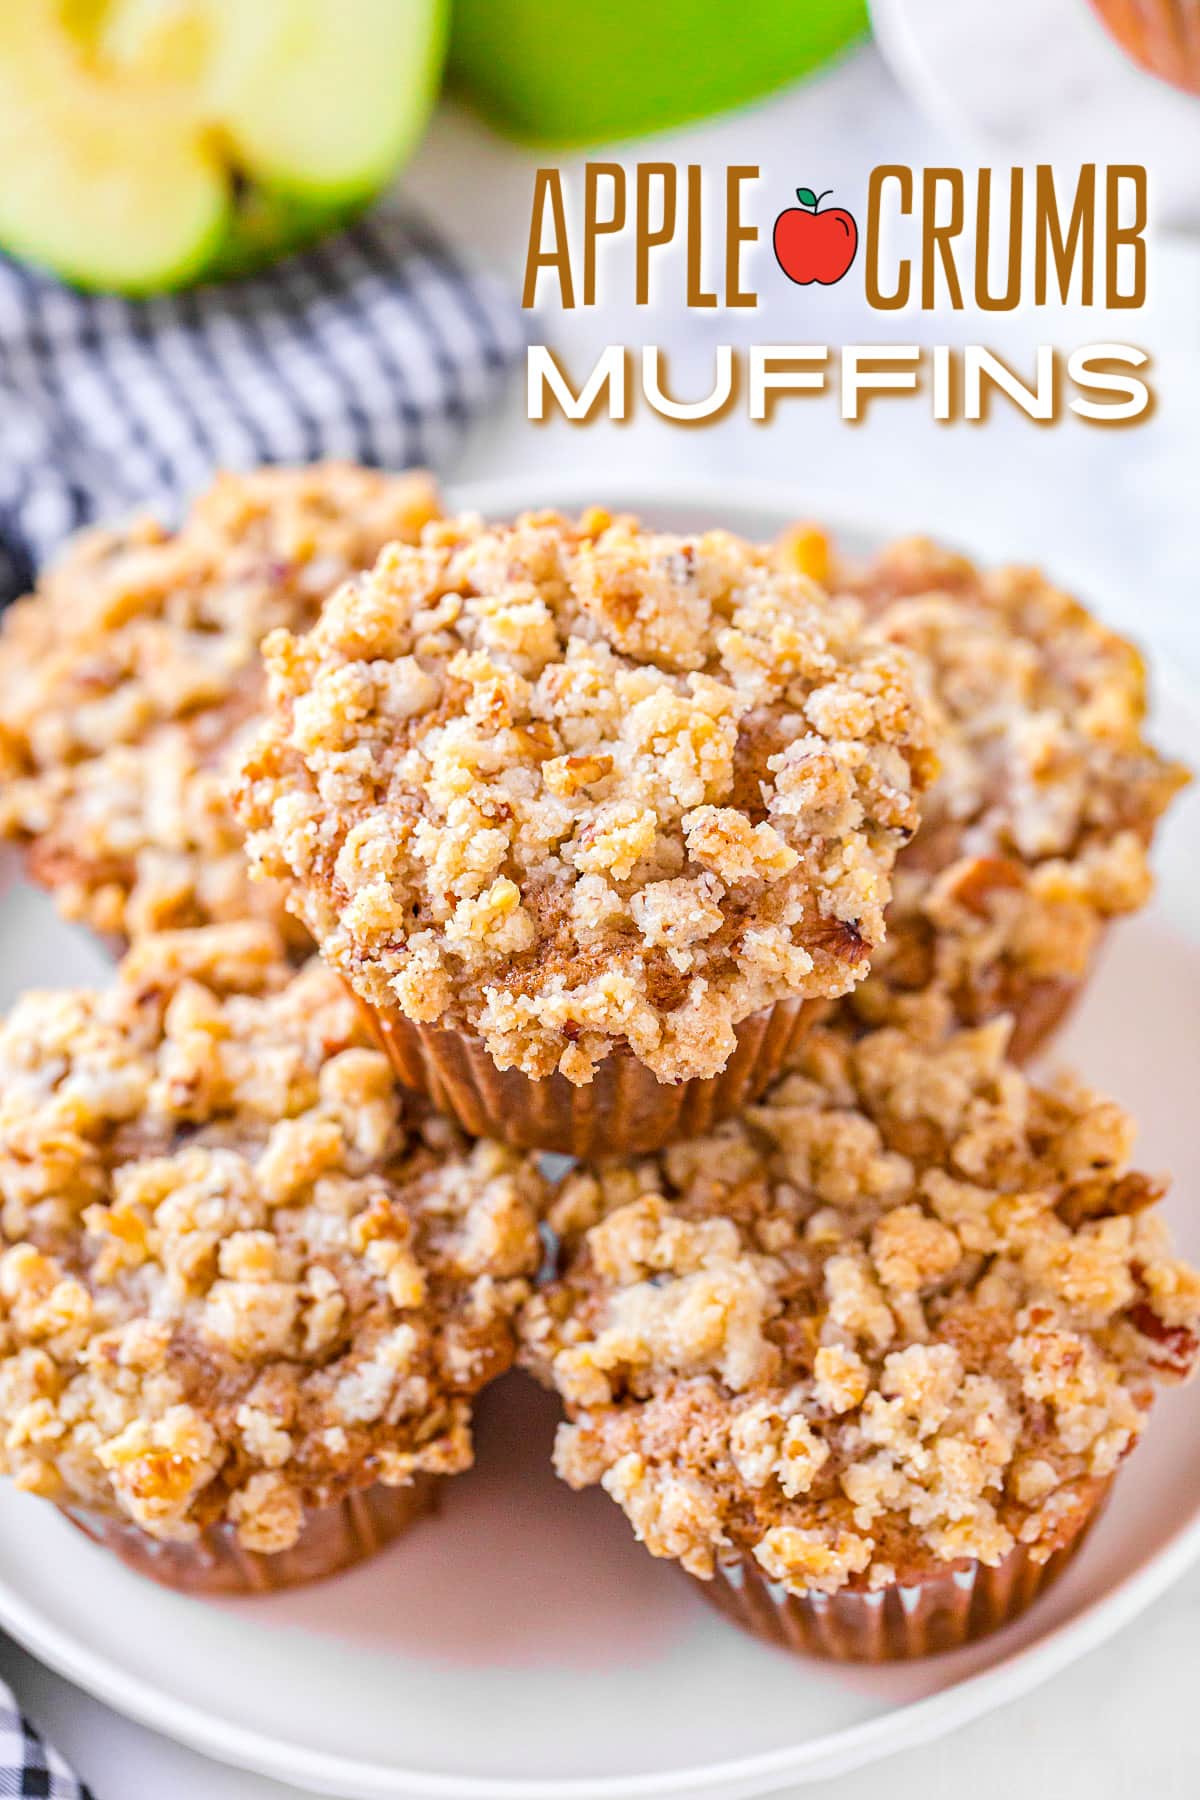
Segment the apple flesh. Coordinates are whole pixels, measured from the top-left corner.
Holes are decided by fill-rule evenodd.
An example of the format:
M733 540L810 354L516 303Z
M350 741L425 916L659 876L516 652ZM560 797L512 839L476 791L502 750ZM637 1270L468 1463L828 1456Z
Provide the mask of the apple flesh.
M310 238L367 203L390 179L424 129L438 86L447 30L446 0L0 0L0 244L83 286L136 294L173 288L217 273L243 271Z

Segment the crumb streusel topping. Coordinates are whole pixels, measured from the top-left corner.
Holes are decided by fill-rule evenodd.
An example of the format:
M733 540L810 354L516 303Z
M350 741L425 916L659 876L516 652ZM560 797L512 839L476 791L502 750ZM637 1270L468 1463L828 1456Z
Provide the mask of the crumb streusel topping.
M599 1060L624 1044L663 1081L715 1074L728 1062L737 1022L784 996L838 996L861 978L881 937L894 851L913 831L930 757L903 655L870 639L855 603L834 604L803 577L777 570L770 555L720 531L693 538L655 534L596 510L575 523L544 513L498 528L468 518L428 526L418 548L394 547L331 598L307 638L278 632L267 643L275 715L245 764L239 804L260 869L281 882L325 954L373 1006L478 1034L498 1066L588 1083Z
M748 1556L790 1592L881 1586L959 1557L995 1564L1019 1543L1044 1561L1069 1521L1135 1444L1158 1382L1191 1372L1200 1328L1200 1274L1173 1257L1155 1180L1127 1170L1132 1123L1117 1107L1072 1084L1040 1091L1006 1061L1003 1020L923 1044L892 1027L856 1039L842 1027L817 1028L794 1068L744 1120L652 1159L569 1174L549 1214L566 1245L565 1275L531 1299L523 1319L524 1361L563 1395L570 1422L559 1428L555 1464L573 1487L600 1483L626 1511L640 1539L704 1579L718 1562Z
M143 938L108 991L30 993L0 1028L0 1463L24 1490L128 1519L157 1538L189 1541L210 1523L232 1523L245 1548L273 1552L296 1541L308 1506L327 1504L375 1481L405 1485L418 1471L453 1472L470 1464L470 1397L513 1360L513 1317L540 1259L536 1219L542 1188L534 1164L488 1142L469 1147L446 1122L399 1099L384 1057L363 1042L354 1004L336 975L314 964L289 977L270 932L255 923Z
M127 940L149 930L258 916L288 927L297 946L306 940L271 887L249 882L240 831L226 800L222 772L257 715L263 684L258 644L276 626L306 627L326 593L395 538L411 538L438 509L435 490L425 475L387 475L342 464L222 475L174 533L145 518L122 532L88 532L45 576L38 592L8 610L0 634L0 834L30 841L32 873L53 890L64 914Z
M1159 756L1143 737L1146 703L1144 666L1136 650L1032 569L1008 568L988 573L925 539L896 542L864 567L834 563L823 570L833 589L854 591L883 635L919 654L925 668L942 774L923 802L921 830L897 861L887 939L854 1003L870 1022L910 1018L934 996L948 997L959 1017L971 1023L1020 1006L1045 983L1076 982L1086 974L1107 921L1140 908L1150 896L1149 845L1156 822L1187 777L1185 770ZM784 546L786 560L811 568L813 547L809 533Z

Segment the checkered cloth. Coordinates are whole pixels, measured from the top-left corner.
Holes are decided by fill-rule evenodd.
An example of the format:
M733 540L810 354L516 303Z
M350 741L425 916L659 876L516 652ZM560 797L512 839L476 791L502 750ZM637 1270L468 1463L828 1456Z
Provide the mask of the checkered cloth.
M387 204L340 234L253 277L144 301L85 294L0 255L0 602L29 586L39 564L79 525L148 508L169 519L216 468L336 457L394 468L443 462L466 422L491 401L524 347L519 309L496 281L465 268L425 223Z
M18 1710L8 1689L0 1682L0 1797L16 1797L21 1800L92 1800L91 1790L81 1783L54 1749L47 1746Z

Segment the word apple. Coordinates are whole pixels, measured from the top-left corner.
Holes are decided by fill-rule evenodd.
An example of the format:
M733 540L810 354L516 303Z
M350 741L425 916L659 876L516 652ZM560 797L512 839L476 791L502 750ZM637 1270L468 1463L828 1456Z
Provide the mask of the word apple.
M858 234L856 222L848 211L839 207L820 212L820 203L832 190L817 195L808 187L796 190L800 206L783 210L774 225L773 244L777 263L791 281L799 285L831 285L839 281L850 268L857 250Z

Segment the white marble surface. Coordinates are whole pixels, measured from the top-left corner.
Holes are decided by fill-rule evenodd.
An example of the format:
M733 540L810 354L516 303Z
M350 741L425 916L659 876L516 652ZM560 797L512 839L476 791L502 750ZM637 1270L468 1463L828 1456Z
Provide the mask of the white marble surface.
M999 412L986 430L935 427L914 401L884 403L856 430L843 426L829 406L800 401L767 429L731 419L714 429L680 430L652 420L626 427L529 426L521 395L478 431L453 472L459 478L566 468L595 474L598 496L607 469L785 480L795 485L799 512L810 488L1003 555L1041 560L1087 591L1113 621L1136 633L1153 653L1200 680L1200 634L1195 547L1200 496L1200 342L1195 251L1177 243L1154 247L1149 315L1114 332L1152 349L1160 401L1154 421L1135 430L1101 432L1071 422L1044 431ZM1191 1700L1200 1614L1200 1567L1122 1636L1031 1696L931 1747L805 1792L832 1800L869 1800L886 1786L892 1800L1006 1800L1016 1787L1066 1800L1113 1800L1132 1792L1169 1800L1197 1793L1200 1734ZM793 187L812 181L861 206L868 168L880 161L963 162L964 153L916 115L872 52L866 52L821 80L736 116L655 142L653 155L717 167L733 161L759 162L786 204ZM641 315L614 299L599 316L548 317L536 331L575 363L607 341L657 341L672 348L672 377L681 392L704 383L714 341L980 340L1016 350L1042 338L1071 345L1106 334L1080 318L1036 322L1027 315L981 330L974 319L881 319L864 311L860 288L784 291L762 271L772 302L748 322L708 314L690 323L668 302ZM105 1800L282 1800L288 1789L210 1763L117 1717L0 1641L0 1672ZM439 119L405 186L463 244L516 277L524 251L533 160L450 112Z

